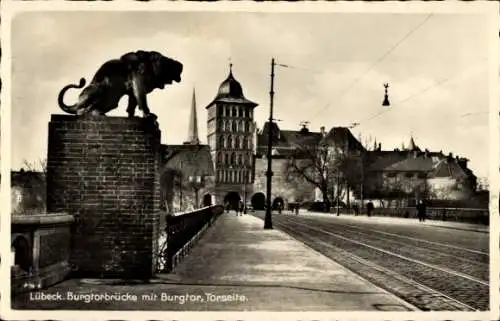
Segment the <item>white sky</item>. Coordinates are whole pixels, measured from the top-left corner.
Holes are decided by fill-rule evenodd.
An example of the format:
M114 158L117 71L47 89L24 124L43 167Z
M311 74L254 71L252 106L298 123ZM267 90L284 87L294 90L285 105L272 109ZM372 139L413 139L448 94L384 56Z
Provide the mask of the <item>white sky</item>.
M159 117L163 143L178 144L186 140L192 89L196 87L200 139L206 142L206 112L204 108L214 97L220 83L227 77L229 56L233 64L233 73L243 86L245 97L260 104L256 109L255 117L260 128L268 116L270 59L275 56L277 62L297 68L277 67L275 83L275 118L281 119L279 126L284 129L299 129L300 121L309 121L311 130L319 131L319 127L348 126L354 121L362 124L352 130L354 135L371 136L382 142L382 149L392 149L408 142L411 132L420 147L470 158L471 167L478 176L488 176L488 55L487 22L483 16L462 14L407 14L307 13L125 12L32 12L17 16L12 24L12 150L12 168L20 168L24 160L31 161L46 157L48 123L52 114L63 113L57 105L57 95L64 85L77 82L83 76L88 82L100 65L129 51L155 50L184 63L182 81L148 95L149 108ZM368 121L367 119L383 111L384 82L390 83L389 92L392 110ZM73 103L79 92L73 89L64 97L67 104ZM125 98L120 107L109 115L125 115ZM465 113L478 113L463 118Z

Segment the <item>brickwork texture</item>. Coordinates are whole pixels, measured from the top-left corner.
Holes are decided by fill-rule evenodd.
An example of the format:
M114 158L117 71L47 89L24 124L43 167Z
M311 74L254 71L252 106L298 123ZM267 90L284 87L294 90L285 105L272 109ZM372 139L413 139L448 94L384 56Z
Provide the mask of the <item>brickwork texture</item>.
M72 233L71 260L79 276L108 278L149 278L154 271L155 241L158 235L160 191L159 181L160 151L160 132L157 125L150 120L139 118L105 117L77 117L69 115L52 115L49 127L49 136L47 166L47 212L65 212L75 215L76 219Z

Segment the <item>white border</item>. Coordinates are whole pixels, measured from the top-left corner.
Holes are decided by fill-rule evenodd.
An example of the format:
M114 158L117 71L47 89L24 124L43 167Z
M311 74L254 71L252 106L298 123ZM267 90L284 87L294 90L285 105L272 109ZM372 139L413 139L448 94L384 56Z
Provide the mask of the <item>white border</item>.
M4 156L1 160L1 180L0 198L3 213L0 217L1 252L6 258L10 257L10 185L10 162L11 138L10 125L11 115L10 104L11 80L10 60L10 30L12 17L19 12L34 11L218 11L245 12L306 12L399 13L483 13L491 19L490 74L490 135L489 139L490 149L490 208L491 212L490 235L490 293L491 311L487 312L351 312L181 312L149 311L125 311L127 319L148 319L189 320L208 319L229 320L233 319L258 320L366 320L438 320L442 319L461 320L493 320L499 318L499 284L498 276L500 219L498 214L499 188L499 136L500 131L499 112L499 81L500 67L498 61L500 40L497 34L500 28L499 3L490 1L458 2L355 2L300 2L296 3L282 2L269 2L261 3L246 1L205 3L201 2L134 2L116 1L108 2L28 1L5 1L0 2L2 16L1 33L3 58L0 68L3 89L1 93L1 152ZM100 320L123 319L124 311L86 311L82 314L77 311L48 311L10 310L10 263L8 258L2 262L0 269L1 286L0 315L3 319L59 320L74 319L96 319Z

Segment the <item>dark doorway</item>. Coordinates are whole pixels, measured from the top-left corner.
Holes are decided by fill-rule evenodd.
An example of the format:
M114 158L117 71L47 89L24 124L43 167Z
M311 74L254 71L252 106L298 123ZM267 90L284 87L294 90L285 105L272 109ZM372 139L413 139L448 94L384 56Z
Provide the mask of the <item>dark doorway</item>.
M281 209L285 208L284 207L284 199L283 201L282 197L276 197L273 201L272 205L272 209L276 211L281 204Z
M205 194L203 197L203 207L211 206L212 204L212 198L211 194Z
M238 208L241 198L238 192L229 192L224 198L224 204L227 209L228 205L231 210L235 210Z
M255 210L264 210L265 208L266 197L265 196L262 192L258 192L260 193L256 193L252 196L251 201L252 208Z

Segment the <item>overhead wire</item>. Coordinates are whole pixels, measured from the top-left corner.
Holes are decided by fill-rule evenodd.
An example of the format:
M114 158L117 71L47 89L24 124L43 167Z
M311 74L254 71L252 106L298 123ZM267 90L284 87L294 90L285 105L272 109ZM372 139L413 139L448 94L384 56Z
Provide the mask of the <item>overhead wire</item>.
M347 92L357 83L362 79L371 71L378 65L390 54L405 41L417 30L423 26L433 15L432 13L426 16L420 23L413 28L403 37L391 47L361 75L353 80L348 86L341 91L337 99L340 99ZM320 114L325 110L333 104L331 102L317 112L316 116Z
M454 76L442 79L433 83L419 91L398 102L397 102L392 105L400 106L432 89L440 86L446 83L456 79L464 75L465 71L455 75ZM376 118L393 110L394 110L394 106L389 108L381 111L373 115L362 121L357 121L355 127L360 126ZM469 113L464 115L480 114L484 112L479 112L477 113Z

